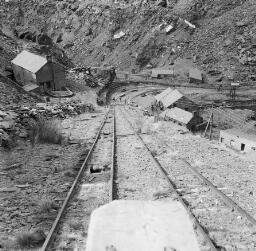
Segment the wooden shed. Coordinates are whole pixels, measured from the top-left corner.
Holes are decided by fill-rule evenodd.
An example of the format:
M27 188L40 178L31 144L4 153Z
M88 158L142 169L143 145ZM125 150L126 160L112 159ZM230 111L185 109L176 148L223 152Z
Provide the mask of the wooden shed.
M155 100L158 102L159 102L167 95L173 91L173 89L169 87L163 91L155 96Z
M53 62L51 57L44 57L24 50L13 59L11 63L16 81L26 88L26 86L30 86L32 85L39 88L41 93L49 91L60 90L65 86L65 67L60 64L56 62Z
M189 112L181 109L177 107L171 109L167 109L159 115L159 116L165 120L169 120L174 122L182 126L184 126L190 130L194 131L195 130L197 125L202 123L203 122L203 118L199 116L200 115L196 112Z
M191 100L187 97L182 94L184 93L182 93L176 89L170 92L162 98L161 98L160 102L162 106L164 109L169 108L177 107L187 111L194 111L198 110L198 106Z

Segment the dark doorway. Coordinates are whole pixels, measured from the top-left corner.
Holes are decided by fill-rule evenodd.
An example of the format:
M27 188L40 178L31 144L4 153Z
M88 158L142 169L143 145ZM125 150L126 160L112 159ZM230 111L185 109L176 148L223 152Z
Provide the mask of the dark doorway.
M47 89L50 89L51 87L51 82L47 81L49 82L46 82Z
M223 139L224 140L221 136L221 143L223 143Z
M245 144L242 143L241 146L241 151L244 151L245 147Z

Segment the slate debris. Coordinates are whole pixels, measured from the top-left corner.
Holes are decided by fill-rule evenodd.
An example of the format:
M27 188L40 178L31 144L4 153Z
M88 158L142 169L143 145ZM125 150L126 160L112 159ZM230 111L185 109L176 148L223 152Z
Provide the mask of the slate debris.
M70 101L66 103L53 104L55 105L44 103L39 103L34 106L25 106L13 105L9 111L0 110L0 146L4 146L10 140L13 135L17 136L21 138L27 138L29 135L27 131L28 126L31 119L36 119L40 117L43 117L47 119L62 119L66 118L70 116L75 116L87 112L93 112L94 108L92 104L82 103L78 101Z

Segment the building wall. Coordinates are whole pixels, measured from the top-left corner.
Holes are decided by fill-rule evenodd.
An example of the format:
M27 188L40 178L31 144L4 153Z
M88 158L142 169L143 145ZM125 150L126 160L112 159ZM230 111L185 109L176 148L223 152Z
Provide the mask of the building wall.
M37 78L37 82L39 86L41 84L39 83L51 82L52 80L52 75L50 71L49 63L48 63L42 67L36 74Z
M236 136L228 133L224 131L220 131L220 136L219 141L220 143L237 150L247 152L254 150L256 151L256 142L248 140L249 139L241 138L240 136ZM242 150L243 145L244 143L244 150Z
M61 88L66 86L65 69L59 64L57 64L53 63L54 67L54 78L55 86L56 90L61 90Z
M194 131L196 129L196 125L197 125L203 122L203 118L197 115L194 115L194 116L188 123L184 123L182 122L177 119L171 118L167 116L164 117L164 120L171 121L175 123L185 127L190 130Z
M199 79L191 77L189 79L190 84L191 83L199 84L203 83L203 80L201 79Z
M50 88L46 87L48 86L46 84L45 86L46 89L55 90L60 90L61 88L65 86L65 72L63 67L62 66L58 64L53 62L54 63L48 63L37 72L37 82L39 86L41 82L42 83L50 82ZM54 77L54 82L53 80Z
M19 66L13 64L12 66L14 74L15 80L22 85L27 85L25 84L31 83L35 84L37 83L36 79L36 75L33 73Z

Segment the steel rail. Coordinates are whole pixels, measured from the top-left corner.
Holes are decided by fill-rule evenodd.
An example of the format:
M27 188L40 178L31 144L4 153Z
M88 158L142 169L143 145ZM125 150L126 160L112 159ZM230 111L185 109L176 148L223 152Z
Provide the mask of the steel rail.
M206 178L194 167L186 160L184 158L180 158L181 161L186 164L187 168L200 180L205 184L210 187L213 192L221 198L226 205L230 207L234 210L234 209L247 219L248 221L254 225L256 225L256 219L251 216L251 215L238 205L231 199L222 192L216 188L216 186Z
M52 226L50 231L47 236L45 241L41 249L41 251L47 251L50 246L54 238L55 233L59 226L61 218L62 218L66 210L68 204L71 198L76 187L82 176L82 175L86 168L89 160L97 142L100 136L103 127L107 119L110 110L108 110L104 118L96 135L96 137L92 146L83 163L71 187L63 204Z
M112 139L112 163L111 167L110 182L110 201L113 201L115 199L114 190L114 184L116 161L116 128L115 111L115 106L113 106L113 125L112 134L113 132Z
M127 121L130 126L133 130L135 135L139 138L141 142L144 146L153 162L157 165L165 179L166 179L170 186L171 191L175 194L175 196L178 200L183 206L186 210L189 215L193 220L194 223L202 236L209 246L211 251L218 251L218 250L215 245L212 241L209 236L205 231L191 211L175 188L175 187L167 172L162 166L159 162L154 156L151 151L146 144L142 138L136 131L131 122L126 117L122 111L124 117Z
M227 206L231 207L232 210L236 210L238 212L243 216L251 223L254 225L256 225L256 219L249 214L248 212L238 205L231 199L222 192L216 188L216 186L210 181L206 178L194 167L185 159L183 158L179 158L193 174L201 181L205 184L210 187L213 192L220 197Z

